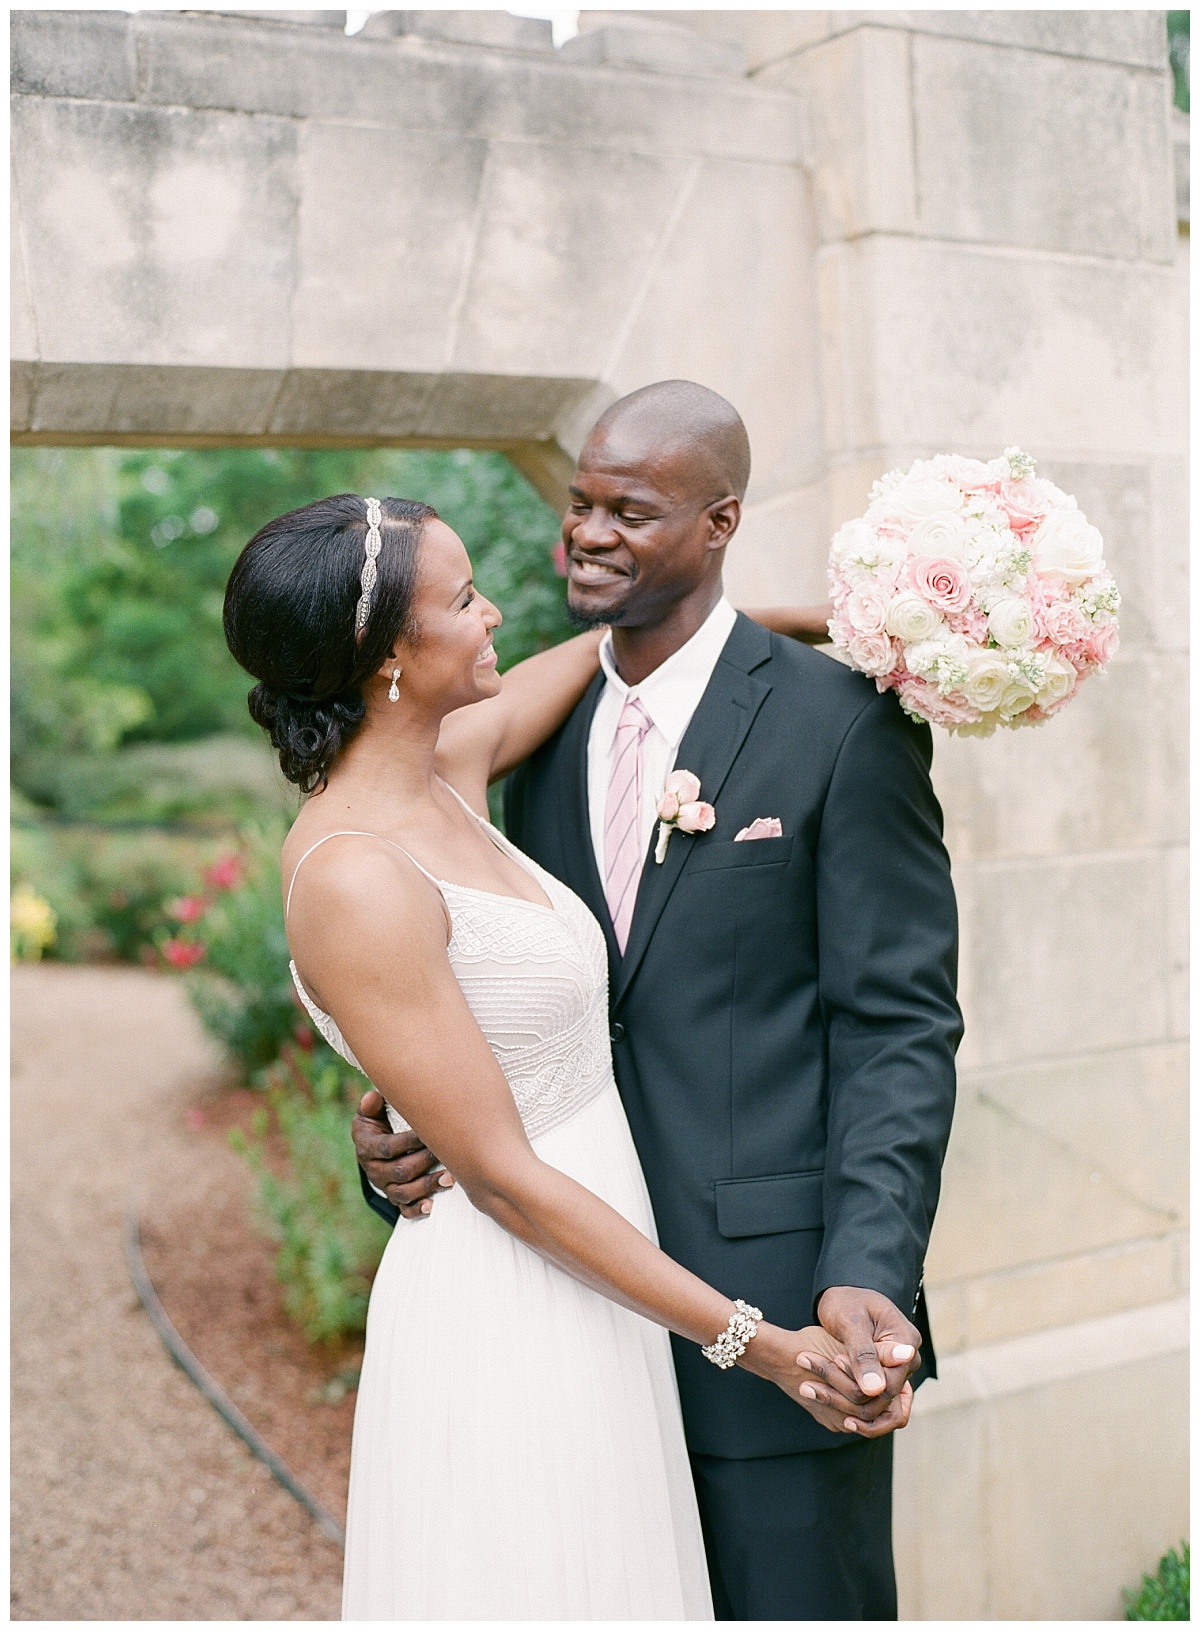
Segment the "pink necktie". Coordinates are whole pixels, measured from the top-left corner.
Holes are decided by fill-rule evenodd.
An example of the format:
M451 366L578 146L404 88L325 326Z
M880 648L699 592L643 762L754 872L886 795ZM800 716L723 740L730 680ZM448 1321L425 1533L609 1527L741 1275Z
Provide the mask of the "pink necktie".
M641 781L641 744L653 723L638 700L627 696L617 727L605 814L605 847L606 897L618 945L623 955L626 947L644 855L640 837Z

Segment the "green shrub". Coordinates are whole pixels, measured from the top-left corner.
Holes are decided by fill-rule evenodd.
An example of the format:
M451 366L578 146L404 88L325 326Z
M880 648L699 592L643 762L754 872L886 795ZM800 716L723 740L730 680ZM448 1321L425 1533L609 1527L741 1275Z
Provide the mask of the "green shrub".
M1144 1575L1139 1589L1125 1592L1125 1619L1130 1620L1190 1620L1190 1547L1185 1540L1178 1550L1172 1548L1161 1558L1154 1576Z
M251 1138L235 1132L230 1138L258 1175L257 1211L262 1225L279 1246L275 1272L285 1291L285 1308L311 1342L329 1342L364 1329L371 1281L391 1230L364 1205L348 1123L366 1082L363 1078L322 1042L309 1052L291 1047L263 1074L270 1108L257 1113ZM268 1130L272 1118L286 1150L287 1168L283 1175L272 1171L265 1156Z
M166 961L187 969L190 963L180 948L196 947L196 965L187 978L188 993L203 1023L250 1074L273 1061L287 1042L294 1039L302 1017L290 975L281 891L279 854L283 836L283 825L243 829L238 864L240 875L230 885L201 898L204 910L183 930L167 934L160 931L159 945Z

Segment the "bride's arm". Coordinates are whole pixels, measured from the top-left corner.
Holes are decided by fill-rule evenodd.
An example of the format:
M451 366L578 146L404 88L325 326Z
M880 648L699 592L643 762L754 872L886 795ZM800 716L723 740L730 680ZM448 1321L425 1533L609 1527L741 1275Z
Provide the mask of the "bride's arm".
M463 792L483 774L487 786L505 776L559 730L583 695L599 667L598 649L604 630L596 628L528 658L510 668L503 676L499 695L449 713L442 723L436 754L438 773Z
M398 855L365 845L353 869L314 857L316 865L289 926L305 986L335 1019L371 1081L446 1165L476 1207L535 1250L599 1293L697 1343L710 1344L723 1332L735 1308L731 1300L671 1259L603 1200L538 1157L524 1131L506 1079L469 1009L447 958L445 909L436 891ZM801 1350L834 1357L840 1351L816 1328L791 1334L764 1321L740 1363L779 1386L832 1430L878 1436L906 1421L911 1393L886 1405L856 1393L849 1378L844 1392L796 1361ZM536 1330L520 1338L536 1344Z

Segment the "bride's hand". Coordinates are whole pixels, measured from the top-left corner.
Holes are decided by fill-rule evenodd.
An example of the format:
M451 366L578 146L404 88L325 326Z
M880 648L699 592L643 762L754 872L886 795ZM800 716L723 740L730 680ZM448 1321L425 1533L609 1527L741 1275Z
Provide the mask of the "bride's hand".
M818 1324L791 1332L763 1322L739 1363L777 1385L829 1431L869 1438L881 1437L906 1425L911 1412L913 1390L907 1382L896 1398L866 1396L858 1389L845 1347Z

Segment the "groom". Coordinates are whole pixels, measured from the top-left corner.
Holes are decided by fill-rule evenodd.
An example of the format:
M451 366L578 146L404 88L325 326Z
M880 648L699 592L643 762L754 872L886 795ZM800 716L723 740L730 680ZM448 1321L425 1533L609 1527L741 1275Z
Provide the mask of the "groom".
M570 610L577 622L611 625L599 675L562 730L510 778L506 801L508 836L585 899L603 926L609 949L611 1030L616 1076L651 1195L662 1248L708 1282L795 1328L817 1319L847 1348L863 1400L897 1395L912 1368L881 1365L877 1343L925 1343L924 1374L934 1374L920 1286L954 1100L954 1055L962 1026L955 998L956 914L939 808L930 784L931 736L866 678L735 613L722 595L722 558L738 522L751 461L743 421L723 398L698 385L672 380L632 393L605 412L581 451L563 524ZM718 1619L896 1618L891 1542L891 1439L834 1434L750 1372L716 1370L693 1344L673 1338L678 1379ZM362 1113L353 1130L364 1174L413 1216L438 1184L429 1153ZM717 817L710 832L672 834L661 863L654 858L655 804L671 768L691 770ZM365 1194L392 1221L399 1213L363 1181Z

